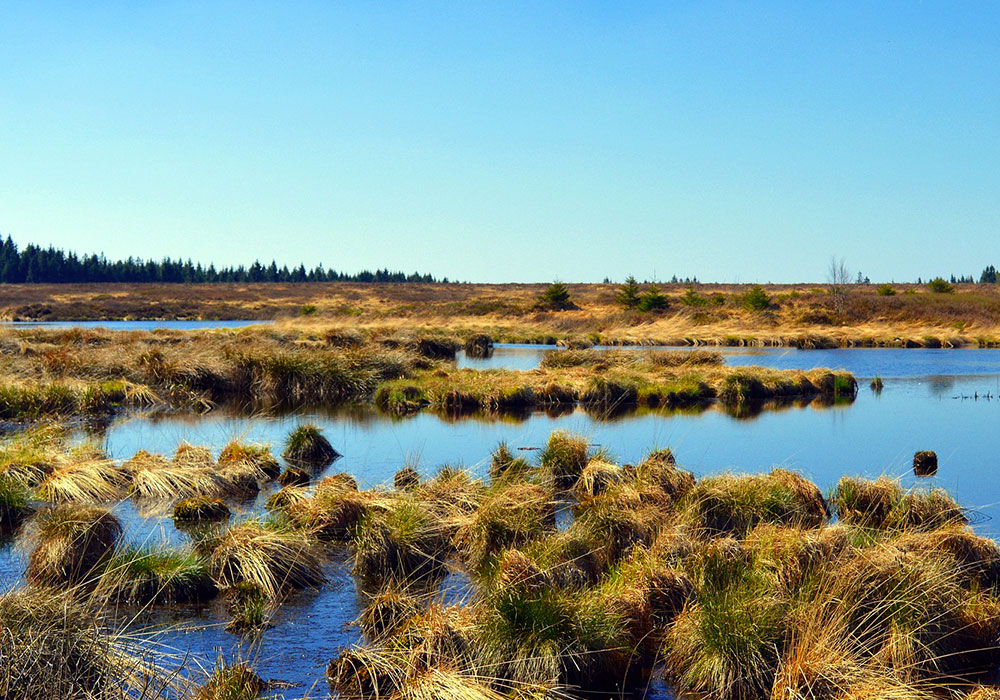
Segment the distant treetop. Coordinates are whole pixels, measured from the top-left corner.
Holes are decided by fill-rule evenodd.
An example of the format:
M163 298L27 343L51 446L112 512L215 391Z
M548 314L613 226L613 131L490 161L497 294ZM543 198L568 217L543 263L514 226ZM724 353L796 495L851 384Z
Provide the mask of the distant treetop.
M108 282L143 283L288 282L348 281L352 282L399 283L406 282L429 283L440 281L428 274L395 272L384 269L349 274L325 269L321 263L308 271L303 264L290 269L286 266L278 267L274 261L266 266L257 261L248 267L244 266L217 268L212 263L207 267L187 261L167 259L156 261L130 257L126 260L110 261L102 254L80 255L51 247L43 248L32 243L20 250L9 235L0 242L0 283L99 283Z

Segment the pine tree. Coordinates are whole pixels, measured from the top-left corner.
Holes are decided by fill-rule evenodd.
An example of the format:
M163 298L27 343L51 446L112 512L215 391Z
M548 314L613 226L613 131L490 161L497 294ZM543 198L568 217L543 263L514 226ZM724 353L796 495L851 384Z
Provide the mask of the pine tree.
M634 276L630 275L620 287L615 299L616 303L627 309L635 309L639 307L640 301L640 288Z

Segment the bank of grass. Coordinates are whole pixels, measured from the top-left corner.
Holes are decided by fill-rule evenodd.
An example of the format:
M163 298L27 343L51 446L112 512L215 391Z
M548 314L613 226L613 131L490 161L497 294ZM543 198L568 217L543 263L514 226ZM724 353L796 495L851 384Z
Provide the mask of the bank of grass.
M9 349L0 378L0 418L24 421L46 416L91 417L142 407L206 410L224 403L244 409L286 409L374 399L378 405L394 412L412 411L430 402L452 412L476 409L505 410L565 406L578 402L604 412L630 406L683 406L718 398L733 404L776 397L853 396L855 383L849 375L818 371L802 372L726 367L717 352L655 352L572 350L547 355L540 370L532 372L457 370L454 363L458 334L418 329L372 330L350 337L343 330L257 329L222 331L117 333L99 330L32 330L0 331L0 350ZM231 465L253 463L269 475L277 466L268 450L236 440L223 451L222 462Z
M369 397L380 381L453 358L458 341L448 336L397 333L361 338L358 343L341 343L341 334L313 333L306 331L281 332L263 327L230 331L180 332L161 331L120 333L97 329L41 330L0 330L0 354L4 359L0 376L0 420L30 420L45 416L101 416L128 408L155 406L204 410L224 402L249 407L292 407L333 403ZM247 445L235 444L231 457L264 456Z
M476 410L503 411L581 404L600 410L612 411L635 406L684 406L717 399L731 406L778 398L822 397L829 399L854 399L858 384L850 373L818 369L809 371L778 370L758 367L730 367L723 364L721 356L715 353L689 352L587 350L583 351L557 351L546 356L540 369L531 371L501 370L443 369L417 373L409 377L382 382L374 395L375 404L384 410L403 414L429 405L451 413Z
M204 558L195 552L151 545L139 547L130 545L118 548L103 564L97 588L100 595L105 595L113 601L140 606L207 601L217 594L217 588L210 575Z
M1000 290L997 285L957 284L953 294L933 294L925 285L893 284L894 295L879 294L879 284L847 285L846 301L840 307L826 284L764 285L770 304L764 311L748 310L743 303L751 284L658 284L669 308L649 314L625 310L616 303L618 284L567 284L576 311L542 312L535 302L547 285L497 284L391 284L313 283L308 284L183 285L6 285L0 317L49 320L127 319L280 319L279 329L307 327L318 335L329 332L346 341L373 333L390 334L413 331L447 333L464 340L487 335L495 342L594 341L613 344L722 345L771 345L821 347L924 345L929 339L946 347L1000 341ZM300 311L307 306L315 311L303 318Z

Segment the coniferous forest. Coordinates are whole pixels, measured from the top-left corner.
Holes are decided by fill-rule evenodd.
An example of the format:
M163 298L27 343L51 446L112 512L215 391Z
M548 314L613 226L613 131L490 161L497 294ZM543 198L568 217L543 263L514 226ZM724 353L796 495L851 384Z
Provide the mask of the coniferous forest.
M146 260L130 257L125 260L109 260L102 254L80 255L60 249L29 244L20 249L9 235L0 244L0 283L104 283L108 282L131 283L300 282L324 282L333 281L395 283L407 282L428 283L440 281L428 274L407 273L385 269L350 274L326 268L320 264L308 270L303 263L293 268L285 266L279 268L273 260L268 266L256 261L252 265L216 268L214 264L205 265L179 259Z

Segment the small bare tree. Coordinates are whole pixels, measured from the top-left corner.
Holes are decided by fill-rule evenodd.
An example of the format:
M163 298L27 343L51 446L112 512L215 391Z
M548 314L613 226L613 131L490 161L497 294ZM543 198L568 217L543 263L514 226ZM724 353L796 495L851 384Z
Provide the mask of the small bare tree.
M833 301L835 310L839 314L843 314L846 303L848 292L848 286L851 276L843 258L838 260L834 255L830 261L828 269L828 281L830 284L829 292Z

